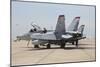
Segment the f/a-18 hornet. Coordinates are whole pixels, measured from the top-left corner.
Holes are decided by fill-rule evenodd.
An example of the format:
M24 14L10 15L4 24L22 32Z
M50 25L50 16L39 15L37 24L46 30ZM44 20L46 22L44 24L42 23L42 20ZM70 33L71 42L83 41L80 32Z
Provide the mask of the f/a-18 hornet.
M65 24L65 16L63 15L59 15L56 27L56 29L52 31L49 31L45 29L44 32L40 31L41 32L37 31L39 32L35 32L31 30L30 32L30 36L32 40L32 44L34 45L34 48L39 48L39 46L44 46L44 45L48 47L46 48L51 48L52 43L53 44L58 45L60 45L61 48L65 48L66 43L68 42L73 44L77 46L75 47L78 47L78 41L82 39L87 38L83 36L83 32L84 28L85 25L82 25L78 28L80 17L75 17L72 22L67 29L66 31Z

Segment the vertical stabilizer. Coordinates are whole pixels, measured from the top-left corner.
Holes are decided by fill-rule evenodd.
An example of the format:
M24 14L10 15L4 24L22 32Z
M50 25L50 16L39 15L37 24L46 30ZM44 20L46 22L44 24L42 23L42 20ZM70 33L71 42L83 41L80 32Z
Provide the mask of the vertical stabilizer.
M55 32L58 33L58 32L61 33L65 33L65 16L63 15L59 15L56 27Z
M67 30L70 31L77 31L78 29L78 28L80 17L75 17L72 22L69 26Z
M61 36L64 32L65 34L66 29L65 31L65 16L63 15L59 15L56 27L55 31L56 39L61 39Z
M85 25L81 25L78 30L78 32L82 33L80 34L83 35L83 33Z

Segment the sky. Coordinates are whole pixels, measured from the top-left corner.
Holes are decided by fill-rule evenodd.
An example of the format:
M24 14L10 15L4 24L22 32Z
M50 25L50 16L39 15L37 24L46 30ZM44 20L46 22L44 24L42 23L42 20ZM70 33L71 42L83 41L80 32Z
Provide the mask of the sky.
M12 28L12 38L14 39L17 37L15 36L22 35L28 32L28 31L33 27L29 24L34 23L38 25L43 28L45 27L47 29L55 30L56 25L58 18L59 15L65 15L65 19L66 29L66 31L69 25L76 16L80 16L80 19L79 26L83 24L85 25L84 34L86 37L93 38L95 37L95 7L93 6L85 6L66 4L67 5L63 4L58 4L42 3L30 2L26 2L12 1L11 17L12 25L11 24Z

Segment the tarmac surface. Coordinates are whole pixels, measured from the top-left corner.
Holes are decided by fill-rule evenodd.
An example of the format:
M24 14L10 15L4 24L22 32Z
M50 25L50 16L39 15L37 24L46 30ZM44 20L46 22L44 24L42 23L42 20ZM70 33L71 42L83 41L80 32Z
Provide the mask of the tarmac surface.
M33 44L32 46L31 41L28 47L27 46L27 41L21 40L23 41L17 42L12 42L11 47L11 64L12 66L19 65L30 65L34 64L32 65L39 64L59 63L76 62L91 61L95 61L95 39L82 39L84 40L80 40L79 42L79 46L77 49L76 46L69 43L66 44L66 48L65 49L61 49L59 45L53 45L52 43L51 48L52 49L46 49L46 47L44 46L39 47L41 48L33 48Z

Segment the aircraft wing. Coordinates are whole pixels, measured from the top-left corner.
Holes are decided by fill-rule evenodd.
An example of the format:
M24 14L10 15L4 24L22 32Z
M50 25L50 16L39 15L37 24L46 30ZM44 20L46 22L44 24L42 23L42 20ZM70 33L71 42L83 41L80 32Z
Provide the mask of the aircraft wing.
M72 36L68 34L66 35L62 35L62 38L67 39L73 38L72 37Z
M47 32L54 32L56 30L47 30Z
M45 33L35 33L31 35L32 40L33 39L42 40L56 40L56 36L52 33L54 32L49 32Z
M73 36L69 34L65 34L67 35L62 35L62 38L68 41L79 40L87 38L85 36L73 38Z
M81 32L75 31L66 31L66 34L81 34Z

